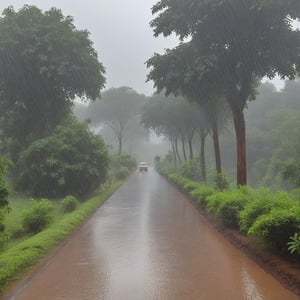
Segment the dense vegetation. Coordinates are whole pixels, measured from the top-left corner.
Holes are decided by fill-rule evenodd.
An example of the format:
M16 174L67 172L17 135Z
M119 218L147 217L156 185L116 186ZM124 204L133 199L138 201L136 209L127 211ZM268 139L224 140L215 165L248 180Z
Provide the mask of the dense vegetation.
M155 160L158 169L184 189L208 212L214 214L221 224L262 240L273 250L286 255L288 250L295 256L300 254L300 140L300 81L285 81L285 88L278 92L270 83L260 83L265 77L272 78L276 75L293 80L299 75L299 31L293 27L293 21L300 18L300 8L298 1L254 0L191 0L179 1L161 0L152 9L154 18L151 23L155 36L176 34L182 42L173 49L167 49L164 54L155 54L146 62L149 69L148 79L154 82L157 93L148 98L129 87L111 88L100 94L105 82L105 72L86 30L76 30L73 18L64 16L60 10L54 8L44 12L34 6L25 6L18 11L9 6L0 17L0 210L0 247L5 250L17 240L41 233L24 244L29 250L22 257L27 267L31 262L31 255L38 257L53 247L54 242L65 236L65 232L56 237L55 212L72 215L76 220L66 218L56 225L69 231L77 224L78 210L90 205L83 202L100 186L110 181L124 180L136 167L137 150L142 149L142 155L155 155L154 150L139 147L154 133L169 143L170 150L163 159L156 155ZM19 222L17 227L9 228L6 215L10 212L9 191L18 191L27 198L24 211L14 222ZM0 260L6 260L6 266L0 273L0 284L12 277L10 271L15 249L0 256ZM74 105L76 97L87 103ZM44 241L39 245L39 236ZM47 240L53 234L55 238Z
M256 190L246 186L235 189L228 189L220 190L216 180L206 184L196 182L182 176L177 173L169 173L164 166L164 161L157 165L158 170L161 172L186 192L205 210L209 213L214 215L216 219L222 226L235 229L249 236L253 236L264 243L266 248L286 257L289 255L293 258L300 255L299 231L300 217L300 199L283 191L273 192L265 188L258 189Z
M59 9L53 8L45 12L34 6L26 5L17 12L11 7L5 9L0 19L0 181L0 249L1 253L0 290L49 251L86 218L105 200L136 167L136 162L129 156L116 155L110 152L103 138L89 127L87 122L80 122L73 115L74 100L79 99L86 102L98 101L105 82L104 69L89 37L89 31L76 29L73 18L64 16Z
M21 153L18 163L18 168L21 170L17 176L18 182L18 188L29 193L31 196L56 198L72 194L81 198L87 195L97 188L100 184L104 183L107 177L108 159L107 149L101 137L94 134L89 130L86 124L82 124L72 118L62 125L58 126L51 135L45 138L34 141L26 150Z

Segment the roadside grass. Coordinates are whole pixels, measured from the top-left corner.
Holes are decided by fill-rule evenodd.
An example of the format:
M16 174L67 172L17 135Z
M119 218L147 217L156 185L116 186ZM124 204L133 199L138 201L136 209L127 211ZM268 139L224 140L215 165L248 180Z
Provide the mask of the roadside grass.
M122 180L111 184L107 184L97 191L93 197L84 202L74 211L59 217L58 207L56 210L56 219L54 223L45 230L39 233L17 243L3 251L0 255L0 291L2 294L11 282L19 278L34 265L38 262L38 260L44 257L62 241L76 228L85 220L100 206L109 198L109 196L122 184ZM20 204L21 200L16 198L12 203L12 206L16 205L15 214L15 218L19 215L21 210L29 206L29 202ZM11 220L8 220L7 226L16 226L12 216L10 216Z
M3 249L7 249L24 239L28 238L29 235L24 234L21 222L22 217L21 216L22 212L27 209L31 207L31 198L18 194L14 194L9 197L9 205L11 209L9 213L5 219L5 234L7 238L7 241ZM55 222L62 218L64 215L61 209L61 199L52 202L54 206L53 217L54 215L54 222Z

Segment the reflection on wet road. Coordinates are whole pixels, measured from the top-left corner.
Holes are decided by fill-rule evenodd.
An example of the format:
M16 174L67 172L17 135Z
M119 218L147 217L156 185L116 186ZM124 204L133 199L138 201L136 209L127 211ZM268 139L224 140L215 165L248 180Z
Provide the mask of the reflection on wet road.
M80 230L77 234L72 236L61 250L48 261L46 265L17 286L15 291L4 299L41 300L57 300L61 299L80 300L95 300L99 299L112 300L202 300L226 300L253 299L262 300L267 299L278 300L298 299L298 297L286 290L273 278L231 245L220 235L206 223L185 196L152 170L148 174L135 172L129 179L94 215Z

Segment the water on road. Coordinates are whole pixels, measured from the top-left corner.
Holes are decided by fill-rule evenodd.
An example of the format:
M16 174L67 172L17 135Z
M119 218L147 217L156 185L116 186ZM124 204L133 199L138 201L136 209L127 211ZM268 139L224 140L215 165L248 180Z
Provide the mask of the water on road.
M153 171L147 173L134 173L124 185L94 214L92 218L57 251L44 265L17 284L11 292L4 297L5 300L113 300L232 300L248 299L263 300L267 299L280 300L299 299L298 297L282 287L279 283L242 253L236 249L207 223L184 195Z

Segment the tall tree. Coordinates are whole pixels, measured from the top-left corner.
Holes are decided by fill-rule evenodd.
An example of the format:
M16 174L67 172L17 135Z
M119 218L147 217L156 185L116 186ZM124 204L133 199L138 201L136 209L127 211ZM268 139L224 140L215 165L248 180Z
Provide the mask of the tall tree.
M98 60L97 54L86 30L77 30L74 25L72 17L65 17L59 9L53 8L45 12L34 6L26 5L17 12L11 7L5 9L0 20L0 98L2 137L12 139L14 150L22 148L34 140L45 136L70 113L73 102L76 96L83 100L90 99L94 100L100 96L100 91L104 86L105 81L104 74L104 68Z
M90 103L87 109L86 114L91 121L92 126L98 127L102 125L107 126L112 130L117 140L118 154L122 153L124 144L130 136L133 131L130 125L134 124L134 128L139 125L141 111L140 110L146 99L144 95L138 93L130 87L122 87L118 88L112 88L103 92L102 99L94 103ZM146 136L145 131L142 135Z
M254 90L259 80L266 76L273 78L277 72L282 77L295 78L299 70L299 58L300 32L292 26L292 21L300 17L300 3L296 0L279 1L275 0L213 0L209 1L203 0L188 0L184 1L170 0L162 0L152 7L152 13L157 15L151 24L156 36L160 34L167 36L173 33L177 34L183 42L188 37L199 53L198 59L193 62L197 65L200 82L213 74L215 78L214 83L221 87L232 112L237 142L237 185L247 184L245 122L243 112L247 102L253 95Z
M199 134L201 143L200 152L201 168L202 172L201 176L204 181L206 178L205 153L205 139L208 133L208 123L205 115L198 105L190 103L180 96L176 97L173 94L167 97L161 93L151 97L144 107L141 121L144 126L155 131L157 135L164 135L169 141L171 145L175 162L182 162L181 155L182 154L185 161L188 158L185 147L186 141L188 142L189 155L189 159L193 159L193 140L195 133ZM178 146L178 141L181 141L182 147L182 151L179 151Z
M208 128L212 134L215 153L216 167L217 173L221 173L222 169L221 164L221 155L219 141L219 127L224 125L229 118L228 110L220 87L215 86L215 78L219 74L207 74L204 78L200 79L202 74L199 75L200 70L204 70L209 61L199 62L199 54L190 42L180 45L174 49L170 50L168 49L164 55L155 54L147 62L147 66L152 68L148 76L148 80L154 81L154 85L158 91L165 90L166 95L172 93L176 95L181 94L191 102L197 102L205 116ZM199 134L202 137L206 136L203 131ZM200 116L201 120L204 118Z

